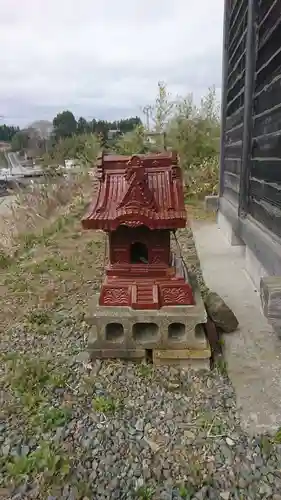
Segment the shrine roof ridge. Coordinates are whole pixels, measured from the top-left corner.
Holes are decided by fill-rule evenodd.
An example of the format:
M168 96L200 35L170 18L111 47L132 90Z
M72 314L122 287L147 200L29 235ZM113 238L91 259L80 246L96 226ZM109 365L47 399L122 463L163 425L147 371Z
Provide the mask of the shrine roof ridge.
M128 162L134 157L139 158L142 163L147 167L153 167L157 166L162 167L173 165L178 165L179 162L177 153L173 151L157 153L136 154L130 155L120 155L102 152L97 159L97 166L105 168L110 167L116 168L125 167Z
M87 216L83 219L82 224L85 229L102 229L108 231L117 229L121 225L127 225L134 228L140 225L145 225L151 229L174 229L185 226L186 220L182 174L179 166L177 153L166 151L162 153L155 153L127 155L112 155L104 153L98 157L97 170L97 175L99 182L98 195Z

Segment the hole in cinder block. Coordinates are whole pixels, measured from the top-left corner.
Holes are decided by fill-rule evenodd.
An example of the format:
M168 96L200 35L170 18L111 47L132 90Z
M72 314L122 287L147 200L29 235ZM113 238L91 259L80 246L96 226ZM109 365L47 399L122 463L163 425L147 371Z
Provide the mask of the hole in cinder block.
M185 334L185 326L184 324L175 322L176 323L171 323L168 327L168 338L171 340L181 340L184 338Z
M206 336L204 328L204 324L198 324L197 326L196 324L195 331L195 337L199 339L201 338L205 338Z
M145 355L146 363L151 364L153 363L153 350L151 349L146 349L145 351Z
M133 326L133 337L135 341L140 342L152 342L156 340L157 340L159 329L158 325L154 323L135 323Z
M120 323L108 323L105 328L105 332L106 340L112 342L120 342L123 340L124 336L124 328L122 324Z

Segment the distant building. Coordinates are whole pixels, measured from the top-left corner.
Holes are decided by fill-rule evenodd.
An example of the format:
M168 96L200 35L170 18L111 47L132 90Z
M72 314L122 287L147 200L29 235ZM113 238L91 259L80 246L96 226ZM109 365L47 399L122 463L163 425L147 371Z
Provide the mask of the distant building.
M115 129L113 130L109 130L108 133L108 139L110 140L115 138L123 134L121 132L119 129Z
M150 144L151 144L155 145L156 143L156 139L152 137L148 136L147 138L146 136L146 141Z
M10 149L10 145L9 143L4 141L0 141L0 151L8 151Z
M65 163L65 166L66 170L70 170L80 165L79 164L79 163L77 159L66 159L64 163Z

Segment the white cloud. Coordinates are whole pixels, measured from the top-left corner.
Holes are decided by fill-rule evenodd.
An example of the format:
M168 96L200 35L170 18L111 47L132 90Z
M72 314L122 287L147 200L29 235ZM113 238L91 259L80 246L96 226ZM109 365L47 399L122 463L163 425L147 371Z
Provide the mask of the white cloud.
M139 113L140 108L154 99L158 80L165 80L172 92L186 94L192 90L197 97L205 93L209 85L220 86L221 70L223 0L109 0L98 1L87 0L25 0L21 4L18 0L0 0L0 115L5 115L5 121L24 123L34 119L51 118L59 111L69 108L79 115L109 118Z

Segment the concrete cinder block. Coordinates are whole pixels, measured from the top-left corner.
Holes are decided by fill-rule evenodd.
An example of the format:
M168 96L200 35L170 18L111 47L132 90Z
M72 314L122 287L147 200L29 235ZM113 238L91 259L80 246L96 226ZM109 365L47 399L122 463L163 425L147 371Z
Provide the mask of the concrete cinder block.
M263 312L266 317L270 322L275 323L273 322L280 323L281 321L281 276L267 276L261 278L260 283L260 295Z
M212 196L205 196L204 203L204 207L205 211L210 212L214 212L218 210L219 206L219 197L218 195L214 195Z
M207 318L206 310L199 291L194 290L195 305L189 306L168 306L155 311L145 310L134 310L128 307L110 307L98 305L98 295L94 299L90 311L85 320L91 327L88 340L88 349L91 357L112 358L134 358L133 350L137 353L135 357L140 358L144 356L146 350L163 349L190 349L203 351L209 348L204 331L200 325L206 322Z
M184 369L190 369L190 368L198 370L201 369L210 369L210 358L211 354L209 348L202 350L189 349L165 350L153 350L153 362L155 366L172 366Z
M121 349L116 347L113 349L90 349L89 355L91 360L100 359L116 359L136 361L141 361L146 359L146 349Z

